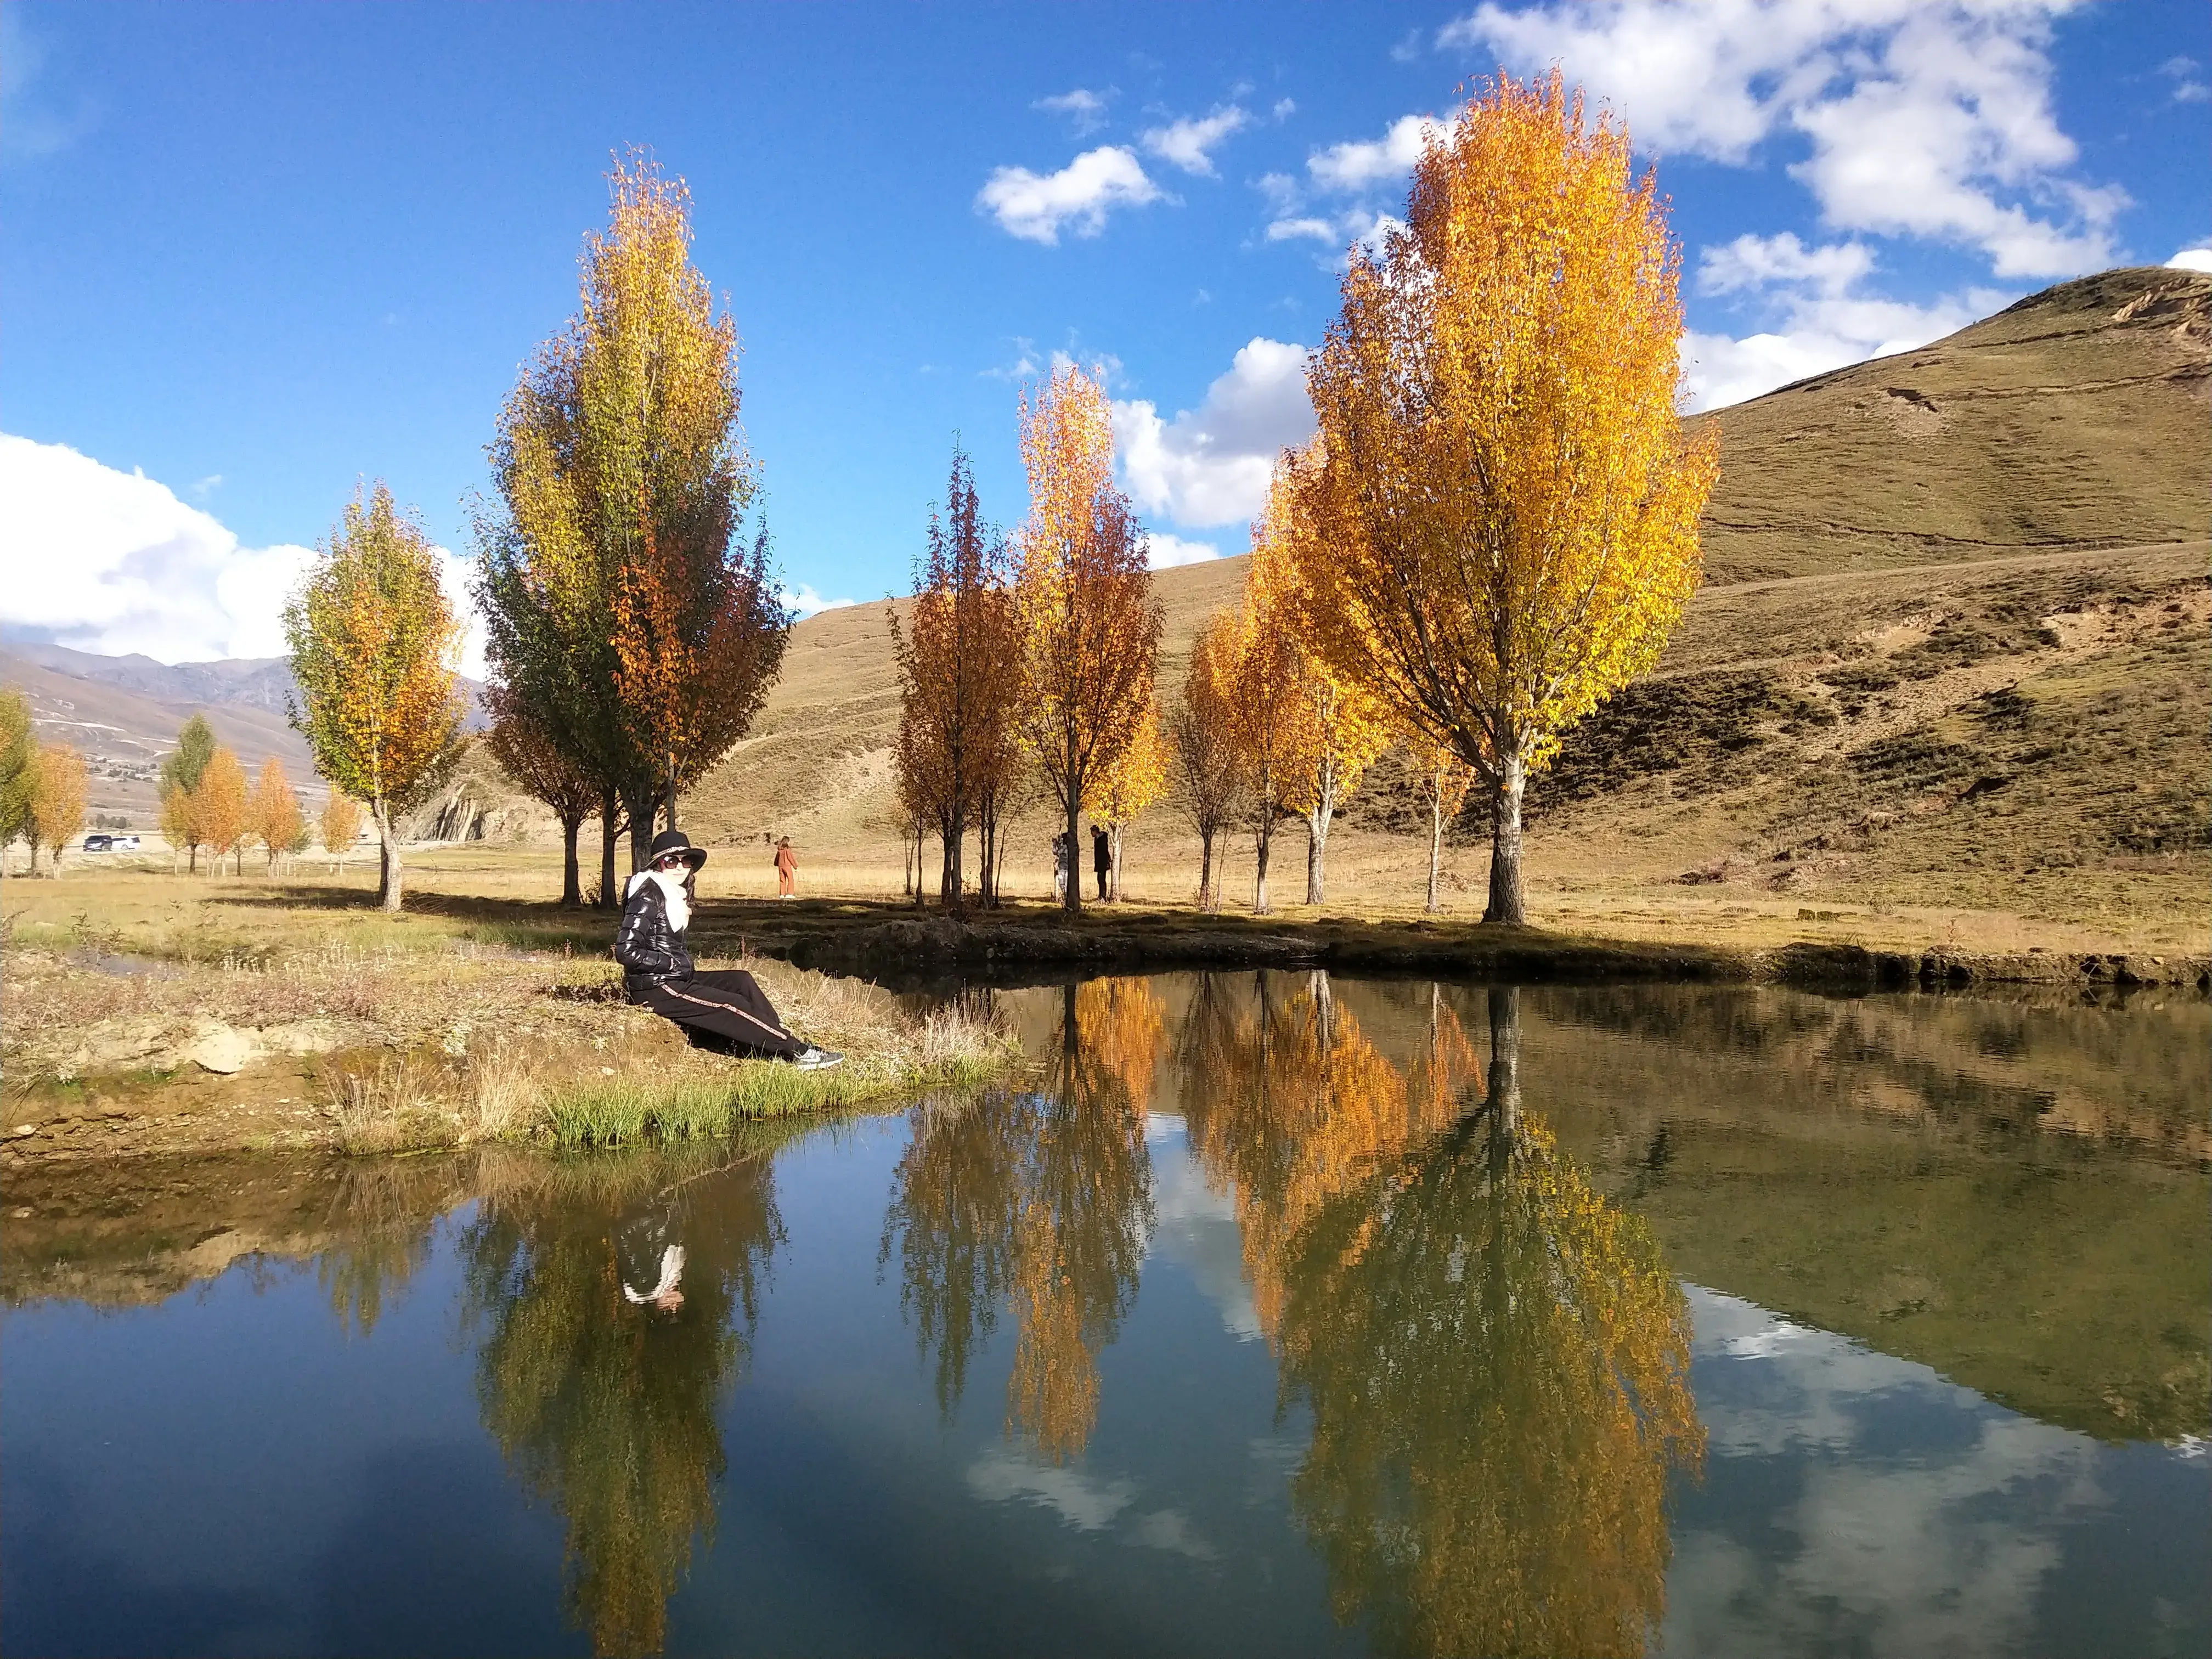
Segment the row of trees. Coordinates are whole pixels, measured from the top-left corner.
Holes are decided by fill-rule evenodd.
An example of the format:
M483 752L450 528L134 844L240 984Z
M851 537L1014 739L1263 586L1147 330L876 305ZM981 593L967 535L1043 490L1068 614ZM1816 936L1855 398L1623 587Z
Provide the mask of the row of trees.
M21 838L30 845L30 871L35 874L40 847L51 848L57 869L65 844L84 825L87 795L87 771L82 756L71 744L37 741L27 700L18 693L0 694L0 849Z
M258 847L273 872L278 859L307 850L311 840L308 822L280 760L270 756L252 781L234 751L218 744L204 716L195 714L180 728L176 745L162 763L160 784L160 824L172 848L186 853L189 868L197 872L198 854L206 849L217 872L225 855L233 857L234 872L242 874L246 852ZM326 838L334 829L351 838L358 834L359 811L335 792L323 817Z
M1105 395L1094 377L1064 368L1021 412L1031 509L1010 551L982 528L965 459L956 453L945 519L933 519L910 623L896 635L903 699L896 770L902 807L943 841L945 900L960 900L963 830L981 830L984 898L994 897L1005 805L1024 764L1042 778L1077 848L1081 811L1097 817L1117 830L1170 784L1200 842L1200 903L1218 904L1217 847L1240 825L1254 841L1256 910L1267 910L1273 835L1284 821L1304 820L1309 904L1326 899L1326 853L1334 817L1393 744L1411 754L1430 829L1429 908L1437 908L1442 834L1480 780L1493 828L1487 921L1522 922L1522 797L1570 727L1656 658L1698 579L1697 522L1717 471L1714 434L1686 433L1676 412L1679 254L1651 174L1632 175L1628 132L1607 112L1591 118L1556 74L1530 84L1502 75L1426 143L1401 229L1352 255L1339 314L1308 369L1317 435L1277 462L1242 602L1203 625L1179 699L1164 722L1152 695L1160 616L1144 568L1144 536L1111 481L1112 444Z
M1079 910L1083 887L1074 863L1085 811L1109 829L1118 897L1121 829L1162 793L1168 763L1154 689L1163 612L1152 586L1146 537L1125 495L1114 485L1110 411L1101 377L1069 363L1019 404L1021 447L1030 486L1030 514L1009 544L984 525L966 455L955 448L944 516L933 513L909 619L890 614L902 690L902 723L894 759L900 804L913 823L935 830L945 849L939 892L947 906L963 902L963 840L972 824L980 840L980 897L996 902L1007 813L1025 786L1042 784L1061 822L1072 864L1063 902Z

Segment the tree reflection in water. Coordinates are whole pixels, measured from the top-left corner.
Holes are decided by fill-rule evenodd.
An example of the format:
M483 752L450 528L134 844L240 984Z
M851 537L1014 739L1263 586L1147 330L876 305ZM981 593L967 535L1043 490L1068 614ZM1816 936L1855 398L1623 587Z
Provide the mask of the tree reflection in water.
M1113 1340L1133 1297L1154 1219L1144 1120L1162 1049L1163 1006L1148 981L1121 978L1066 988L1045 1086L1028 1092L995 1089L957 1109L918 1113L913 1139L899 1167L878 1259L899 1255L902 1302L924 1355L934 1354L937 1401L948 1420L957 1407L975 1352L994 1329L1001 1303L1011 1305L1017 1338L1007 1386L1006 1430L1056 1463L1081 1452L1096 1423L1099 1403L1098 1356Z
M1668 1545L1663 1503L1668 1470L1701 1463L1704 1440L1687 1382L1690 1324L1686 1303L1643 1223L1604 1204L1519 1097L1517 993L1490 993L1492 1058L1486 1085L1453 1012L1432 994L1427 1048L1404 1079L1382 1060L1319 976L1290 997L1262 975L1250 1000L1218 980L1202 985L1183 1031L1185 1109L1201 1165L1233 1194L1260 1317L1280 1358L1283 1395L1311 1407L1314 1442L1292 1490L1295 1506L1328 1565L1339 1618L1366 1616L1386 1650L1426 1654L1641 1653L1661 1617Z
M469 1322L487 1327L478 1353L477 1386L483 1417L514 1469L565 1517L568 1610L601 1654L656 1652L665 1643L666 1601L688 1566L695 1533L711 1536L715 1515L711 1488L725 1467L714 1402L744 1373L767 1266L783 1237L766 1156L693 1172L653 1157L559 1167L538 1186L486 1198L461 1238ZM616 1230L642 1208L660 1209L685 1249L682 1308L672 1313L629 1304L621 1291Z

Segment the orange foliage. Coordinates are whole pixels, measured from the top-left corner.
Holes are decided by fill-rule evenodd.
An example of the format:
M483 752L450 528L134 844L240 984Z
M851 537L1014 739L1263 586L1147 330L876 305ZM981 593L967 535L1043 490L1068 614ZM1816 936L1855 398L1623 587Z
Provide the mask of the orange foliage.
M292 852L305 836L305 818L280 760L273 757L266 759L249 799L247 809L247 836L262 842L271 872L279 855Z
M70 744L39 744L32 761L26 829L31 842L32 865L35 870L38 848L42 843L52 850L54 865L58 869L64 847L83 825L88 794L87 770L82 755Z
M359 838L362 824L362 816L358 805L349 798L333 790L319 817L320 834L326 851L340 858L352 850Z
M217 869L225 853L237 853L241 870L243 843L250 832L250 795L246 774L233 750L219 746L207 765L195 793L202 837Z

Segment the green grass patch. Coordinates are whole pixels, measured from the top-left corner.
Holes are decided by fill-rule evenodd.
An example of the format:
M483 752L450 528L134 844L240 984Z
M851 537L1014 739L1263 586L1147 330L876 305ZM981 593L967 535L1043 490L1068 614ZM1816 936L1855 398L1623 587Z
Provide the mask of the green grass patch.
M975 1087L1003 1072L1019 1057L1011 1044L999 1054L957 1057L921 1065L852 1063L829 1072L805 1072L772 1060L734 1061L726 1077L659 1083L624 1079L599 1083L554 1098L547 1110L548 1125L555 1145L565 1148L611 1147L728 1137L745 1124L841 1110L936 1089Z

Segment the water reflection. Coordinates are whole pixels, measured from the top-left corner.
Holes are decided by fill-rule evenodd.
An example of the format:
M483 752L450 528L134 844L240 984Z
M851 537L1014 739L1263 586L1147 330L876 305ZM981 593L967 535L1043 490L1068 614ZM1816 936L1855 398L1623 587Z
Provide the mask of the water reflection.
M1194 1148L1214 1179L1231 1187L1261 1322L1280 1355L1282 1395L1312 1409L1312 1445L1293 1483L1294 1507L1328 1565L1338 1619L1365 1617L1384 1650L1421 1654L1641 1653L1662 1614L1668 1545L1664 1500L1669 1470L1699 1465L1704 1442L1687 1382L1691 1328L1687 1304L1643 1224L1600 1199L1520 1095L1518 993L1489 993L1491 1065L1481 1080L1456 1017L1432 996L1427 1044L1406 1075L1382 1060L1319 975L1288 997L1262 975L1243 1000L1219 981L1200 988L1185 1028L1187 1113Z
M1007 1385L1006 1431L1055 1464L1083 1451L1099 1408L1098 1355L1113 1340L1133 1301L1155 1219L1144 1123L1161 1047L1164 1010L1149 981L1123 978L1065 988L1041 1087L992 1091L957 1109L922 1114L898 1170L879 1256L898 1255L902 1303L925 1356L933 1356L938 1407L948 1422L957 1407L976 1348L994 1331L1001 1303L1010 1304L1016 1341Z
M714 1487L725 1466L715 1404L746 1370L766 1268L784 1237L767 1158L745 1155L724 1167L678 1175L657 1158L550 1168L543 1179L485 1196L460 1239L467 1322L482 1328L476 1376L483 1420L514 1470L565 1520L564 1579L568 1613L602 1654L659 1651L665 1636L665 1603L688 1568L695 1534L711 1540L715 1517ZM681 1249L681 1297L629 1296L634 1279L653 1286L670 1248Z

